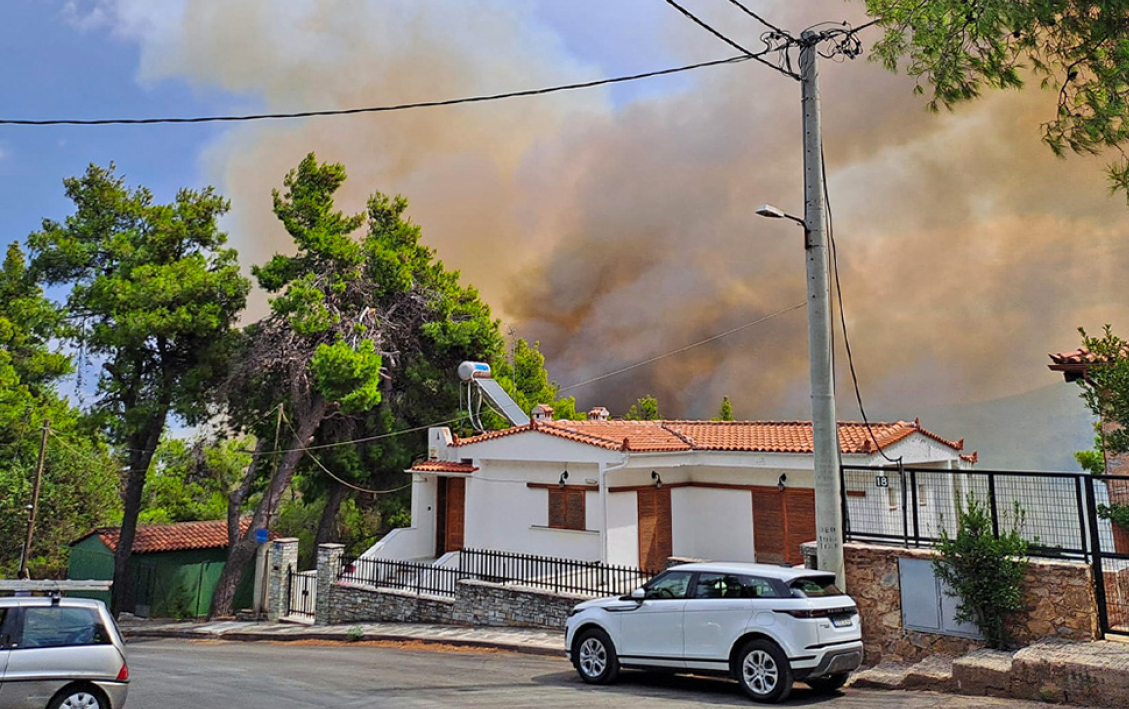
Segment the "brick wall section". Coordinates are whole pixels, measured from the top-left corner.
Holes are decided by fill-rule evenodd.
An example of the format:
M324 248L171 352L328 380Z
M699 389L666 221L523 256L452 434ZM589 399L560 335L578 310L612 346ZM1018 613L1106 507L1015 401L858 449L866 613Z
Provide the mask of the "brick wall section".
M453 617L455 623L479 626L500 626L557 629L563 629L568 614L575 605L589 597L567 594L556 594L529 588L505 586L472 580L463 580L459 582Z
M288 570L297 569L299 542L298 538L281 538L271 542L268 555L267 581L268 585L267 608L268 620L275 621L288 615L289 603L287 578Z
M418 596L413 593L392 589L378 589L366 586L350 584L334 584L327 593L328 603L327 624L343 624L363 622L412 622L442 624L454 623L453 617L454 599L442 597L423 595Z
M866 664L872 665L882 661L914 662L936 654L958 656L983 645L979 641L902 629L898 557L931 559L934 551L853 543L844 546L846 586L858 605L861 615ZM1044 638L1057 638L1065 640L1092 640L1097 638L1096 605L1091 567L1085 563L1032 559L1026 577L1025 610L1014 616L1008 629L1016 643L1025 645Z

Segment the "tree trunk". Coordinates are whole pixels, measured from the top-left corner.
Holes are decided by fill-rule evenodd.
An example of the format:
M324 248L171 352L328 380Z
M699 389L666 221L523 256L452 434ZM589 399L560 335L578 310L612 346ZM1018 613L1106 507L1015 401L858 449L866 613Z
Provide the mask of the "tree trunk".
M282 495L288 486L310 440L324 419L327 411L327 402L319 395L314 395L311 403L296 412L298 423L297 431L272 476L266 491L255 512L250 527L232 544L213 596L210 611L210 618L232 615L235 590L241 581L246 569L255 556L257 544L254 538L254 529L270 529L268 516L276 511Z
M127 437L129 469L125 487L122 493L123 505L123 517L114 558L114 569L110 611L116 616L126 609L134 610L133 589L129 581L129 563L136 534L136 529L147 472L164 428L167 412L167 408L155 414L134 434Z
M341 505L350 493L349 489L334 480L330 480L326 495L326 503L321 516L315 538L315 546L331 542L338 541L335 526Z

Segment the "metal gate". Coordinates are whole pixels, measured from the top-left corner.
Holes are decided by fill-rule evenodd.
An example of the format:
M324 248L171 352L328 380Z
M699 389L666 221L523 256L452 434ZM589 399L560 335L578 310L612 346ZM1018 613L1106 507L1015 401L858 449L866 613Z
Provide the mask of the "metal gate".
M317 570L300 572L290 568L287 573L288 615L314 619L316 606L317 584Z
M1095 582L1095 591L1099 621L1103 634L1129 636L1129 529L1119 525L1109 519L1111 511L1119 507L1129 511L1129 476L1085 476L1089 510L1090 536L1093 541L1093 553L1092 560Z

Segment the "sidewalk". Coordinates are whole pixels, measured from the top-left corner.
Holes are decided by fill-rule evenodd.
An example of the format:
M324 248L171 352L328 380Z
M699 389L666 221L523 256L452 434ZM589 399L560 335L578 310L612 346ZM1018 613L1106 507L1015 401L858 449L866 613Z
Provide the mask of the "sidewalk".
M125 639L156 638L206 639L237 641L294 641L301 640L358 641L407 641L468 647L497 649L528 654L565 656L563 631L501 627L473 627L381 622L346 625L319 626L297 623L227 621L209 622L171 622L125 621L120 626Z

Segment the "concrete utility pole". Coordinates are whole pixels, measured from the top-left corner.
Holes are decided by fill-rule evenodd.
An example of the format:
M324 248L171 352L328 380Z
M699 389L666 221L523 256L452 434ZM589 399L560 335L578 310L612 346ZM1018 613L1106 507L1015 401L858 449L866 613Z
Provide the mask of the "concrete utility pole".
M826 232L826 211L817 58L817 44L821 37L817 33L806 31L802 34L799 58L802 88L805 206L804 217L813 438L814 484L818 569L835 573L838 586L845 588L842 540L843 526L841 483L839 473L839 446L832 365L830 290Z

